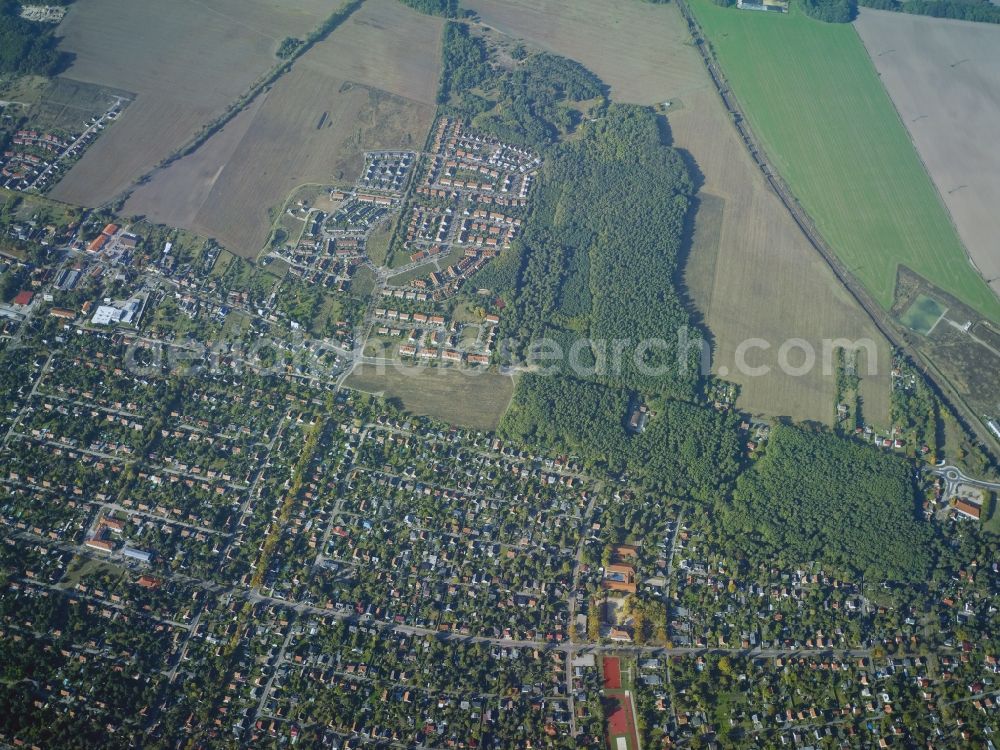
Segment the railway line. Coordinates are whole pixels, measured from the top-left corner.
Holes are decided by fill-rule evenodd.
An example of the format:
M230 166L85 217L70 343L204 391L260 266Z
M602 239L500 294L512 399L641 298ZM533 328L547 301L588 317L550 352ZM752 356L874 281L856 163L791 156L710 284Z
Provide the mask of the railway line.
M677 4L714 86L747 150L769 185L811 245L823 258L836 277L894 349L898 350L920 365L933 390L950 407L965 430L975 436L980 446L987 451L994 463L1000 463L1000 446L950 383L943 377L934 364L913 347L893 324L885 311L849 273L823 238L784 180L770 166L765 151L752 131L746 118L715 58L710 45L685 0L677 0Z

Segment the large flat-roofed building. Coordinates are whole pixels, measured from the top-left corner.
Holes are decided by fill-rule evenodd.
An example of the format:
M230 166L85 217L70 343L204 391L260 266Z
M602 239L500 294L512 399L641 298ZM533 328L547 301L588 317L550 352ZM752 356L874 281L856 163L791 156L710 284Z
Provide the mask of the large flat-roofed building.
M142 309L144 300L139 297L135 297L123 302L116 302L109 304L104 304L97 307L91 322L96 325L107 325L121 323L130 324L136 320Z
M100 305L96 310L91 322L96 325L107 325L113 323L117 323L120 319L121 309L116 307L108 305Z
M127 546L126 546L121 549L121 554L125 557L145 563L149 563L152 558L152 553Z

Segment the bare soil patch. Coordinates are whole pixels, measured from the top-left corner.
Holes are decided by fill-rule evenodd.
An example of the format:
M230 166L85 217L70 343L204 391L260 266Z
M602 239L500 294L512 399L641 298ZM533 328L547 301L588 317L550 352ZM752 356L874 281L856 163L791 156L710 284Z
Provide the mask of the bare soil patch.
M59 28L63 41L60 48L76 56L66 77L134 92L137 98L51 193L57 199L89 206L101 205L125 189L130 183L189 140L205 124L221 114L229 104L277 62L274 52L285 36L304 36L332 11L323 0L304 0L279 5L270 0L214 0L210 5L196 0L81 0L73 4Z
M198 214L225 167L239 146L266 98L262 94L195 153L179 160L158 174L149 182L136 188L125 205L125 214L148 216L158 222L173 226L194 228Z
M428 105L435 105L441 62L442 19L426 15L401 4L398 0L367 0L364 5L331 34L329 38L298 62L318 73L379 89Z
M754 166L714 91L689 99L687 107L669 118L676 145L691 153L705 179L704 189L725 202L719 229L717 211L695 219L695 243L687 267L689 289L714 337L713 367L716 373L740 385L739 406L753 413L831 423L835 413L836 371L822 371L823 340L869 338L878 344L877 375L868 377L863 371L861 388L866 420L882 425L888 424L891 357L886 343L803 235ZM782 343L795 337L807 341L817 354L817 366L806 375L794 376L781 370L777 354ZM746 364L770 366L770 373L758 377L742 372L736 357L739 346L752 338L766 341L770 348L748 350ZM718 233L715 263L705 264L702 258L712 249L705 245Z
M281 203L298 185L352 182L362 170L364 150L404 147L421 149L433 117L443 21L411 10L393 0L370 0L329 36L306 53L255 105L254 113L244 112L192 154L156 174L150 183L137 189L126 205L126 213L139 213L213 237L236 254L252 258L262 249Z

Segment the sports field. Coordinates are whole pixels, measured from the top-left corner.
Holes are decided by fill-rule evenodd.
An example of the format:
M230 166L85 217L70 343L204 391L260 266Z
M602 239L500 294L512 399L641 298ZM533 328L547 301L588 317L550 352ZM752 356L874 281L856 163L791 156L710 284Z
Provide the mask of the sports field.
M604 657L602 661L603 685L606 690L616 690L621 688L621 682L620 659L616 657Z
M602 669L607 728L607 750L638 750L639 746L638 734L631 694L630 687L632 670L635 665L631 663L626 672L627 678L623 681L621 661L618 657L602 657Z
M607 719L609 746L610 750L626 750L637 747L633 738L635 735L635 728L632 721L631 712L631 700L627 693L612 695L610 699L614 703L614 707L609 711Z
M936 300L922 293L900 317L902 323L912 329L927 336L947 310Z
M892 306L898 263L905 264L993 320L1000 320L1000 301L970 264L960 240L853 26L821 23L802 15L794 4L789 15L746 12L714 5L710 0L691 0L690 5L698 18L735 93L774 164L845 265L859 278L886 309Z

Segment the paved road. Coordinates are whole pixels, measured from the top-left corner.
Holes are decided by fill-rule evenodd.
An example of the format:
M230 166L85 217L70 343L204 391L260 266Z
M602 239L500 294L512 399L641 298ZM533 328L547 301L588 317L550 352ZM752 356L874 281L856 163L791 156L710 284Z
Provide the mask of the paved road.
M334 528L341 517L345 493L339 491L329 514L329 519L320 542L317 546L318 551L313 563L313 567L321 567L326 558L325 553ZM342 478L347 476L355 466L355 461L357 457L357 451L354 451L350 460L339 466L336 470ZM358 446L362 445L367 437L371 425L365 425L359 437Z
M344 372L336 379L336 390L343 388L346 380L364 357L364 352L374 326L374 313L375 305L381 297L382 290L386 287L386 278L376 273L376 279L365 315L362 322L358 327L358 334L355 338L353 349L348 355L350 361Z
M935 467L931 473L941 476L951 485L956 485L964 483L986 488L995 491L1000 491L1000 482L992 482L985 480L973 478L965 474L958 467L949 465Z
M945 483L943 497L946 501L957 495L959 485L966 484L984 488L996 492L1000 492L1000 483L977 479L967 476L957 466L946 465L936 467L931 470L933 474L943 478Z
M466 635L450 631L442 632L432 628L394 623L360 616L352 609L328 609L264 594L259 591L229 588L235 596L242 596L255 603L266 602L290 609L301 615L312 614L324 617L331 617L351 623L359 623L413 637L434 637L442 641L461 644L485 644L500 647L524 649L559 650L571 655L579 653L614 653L656 656L714 653L725 653L764 658L842 654L854 657L869 657L872 650L867 648L758 649L693 647L671 647L650 645L556 642L539 639L500 638L485 636Z
M592 519L597 500L598 490L596 487L583 514L584 523L573 566L573 581L570 593L568 623L572 639L575 635L576 629L576 610L577 592L581 591L580 584L581 569L583 564L583 557L587 540L586 531L586 522ZM573 673L572 660L568 654L565 659L565 680L570 718L570 731L572 736L576 737L578 733L575 711L575 700L573 694Z
M169 625L173 627L187 631L191 629L192 625L154 615L140 610L128 604L115 603L105 599L87 594L77 590L63 588L56 584L51 584L38 579L22 578L21 581L26 584L65 594L74 598L91 602L97 605L122 612L129 615L133 615Z
M290 622L287 633L272 665L271 674L262 692L260 700L257 707L256 715L258 716L263 713L265 705L269 696L278 673L279 668L283 661L285 653L289 645L294 632L293 623Z
M437 260L447 256L447 252L438 254L414 261L399 267L390 269L384 266L379 269L387 278L391 277L395 277L424 266L434 265L436 270L440 272L440 268L437 264Z
M181 648L178 652L178 656L176 661L172 668L167 673L168 682L174 683L180 667L184 661L188 650L191 638L197 631L204 608L204 603L199 608L192 621Z
M19 410L17 416L4 436L2 443L3 446L7 446L14 435L25 414L25 407L30 404L37 393L41 382L48 371L55 352L50 352L33 385L31 390Z
M146 518L163 523L168 523L172 525L215 536L230 537L231 533L182 521L171 517L123 506L115 502L100 503L100 515L104 515L107 510L117 511L126 515Z
M119 108L123 100L120 98L116 98L116 102L111 108L101 115L99 119L92 124L71 144L58 155L36 178L25 190L31 190L44 178L60 163L65 159L68 153L72 150L85 138L96 129L100 129L105 124L112 109Z
M12 435L29 441L33 441L67 451L73 451L111 462L118 462L129 464L145 460L144 456L137 452L125 452L112 454L87 448L57 440L53 440L43 436L37 437L25 433L11 432ZM160 464L154 464L147 461L146 468L157 471L202 482L219 482L218 478L210 480L206 475L185 471ZM237 491L248 490L250 486L229 481L220 484Z
M677 538L678 538L683 521L684 514L682 509L675 522L673 533L671 538L669 555L667 561L665 576L668 582L668 586L666 592L666 596L668 601L671 593L670 582L674 579L672 578L673 568L673 562L675 555Z

